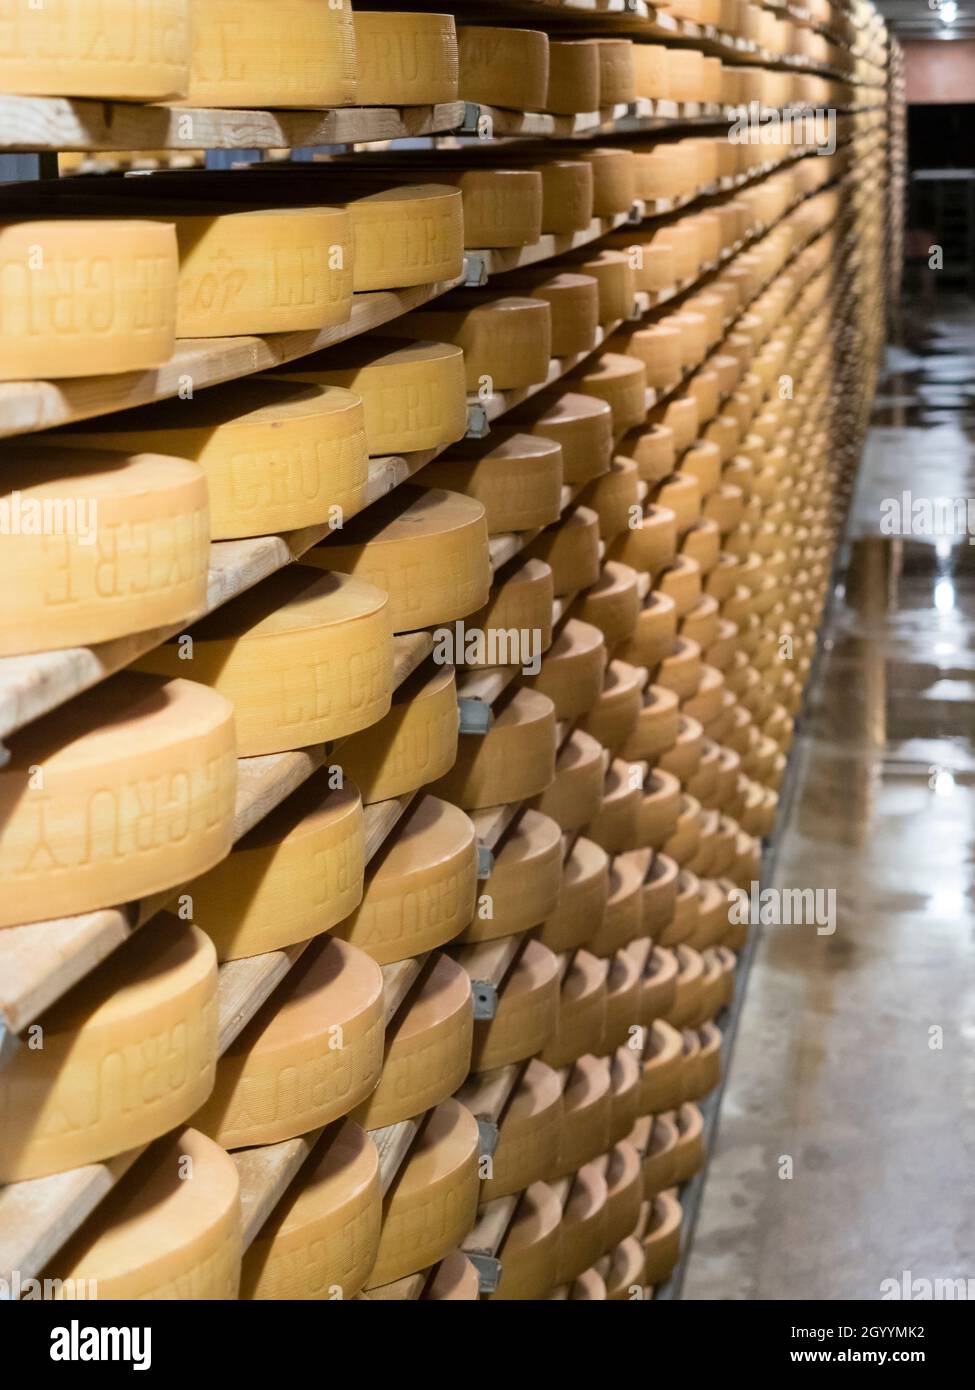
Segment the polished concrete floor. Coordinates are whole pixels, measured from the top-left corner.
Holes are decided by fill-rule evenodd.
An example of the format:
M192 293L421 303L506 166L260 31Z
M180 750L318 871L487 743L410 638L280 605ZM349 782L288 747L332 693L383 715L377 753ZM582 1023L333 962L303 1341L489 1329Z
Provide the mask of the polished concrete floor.
M965 536L900 538L881 535L881 503L909 489L915 497L975 498L975 301L943 298L907 308L903 346L890 349L853 503L847 555L825 637L824 653L797 742L798 784L782 830L772 886L836 889L836 931L819 935L814 926L764 928L752 970L682 1296L686 1299L867 1299L881 1297L883 1280L970 1278L975 1292L975 547Z

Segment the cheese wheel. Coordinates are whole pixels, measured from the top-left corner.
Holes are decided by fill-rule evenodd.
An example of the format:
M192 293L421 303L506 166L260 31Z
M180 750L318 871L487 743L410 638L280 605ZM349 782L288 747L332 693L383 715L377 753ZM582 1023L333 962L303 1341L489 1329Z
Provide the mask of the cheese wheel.
M482 440L463 441L423 469L421 480L425 485L449 489L475 499L484 506L489 534L538 529L558 520L560 515L563 466L561 445L551 440L501 427Z
M634 82L637 97L658 100L676 99L671 91L669 76L670 61L675 50L661 45L638 42L633 45Z
M497 571L489 600L485 606L469 618L466 625L468 630L479 630L486 633L493 629L509 632L513 630L539 633L539 647L542 652L551 645L554 592L551 568L543 561L519 555ZM492 654L486 642L482 652L465 650L466 666L490 666Z
M206 481L198 468L189 462L152 453L118 454L100 450L89 455L57 447L9 447L0 454L0 536L0 656L100 643L152 628L174 625L196 617L206 606L209 550L209 526Z
M604 38L595 40L599 63L599 106L604 109L620 104L627 104L636 100L636 93L632 42L627 39Z
M461 100L525 111L539 111L544 108L549 78L549 44L547 35L538 31L503 27L459 25L457 29L459 64L459 96Z
M217 970L213 944L196 928L165 915L134 936L44 1014L42 1049L19 1048L0 1074L0 1179L5 1182L41 1177L103 1160L144 1144L187 1120L212 1089L217 1051Z
M674 1185L676 1148L678 1135L676 1126L670 1117L658 1114L651 1122L650 1138L643 1158L643 1176L645 1197L650 1198Z
M644 510L638 526L630 527L615 540L612 548L614 557L630 565L639 572L657 576L675 559L677 543L676 516L667 508L651 505ZM656 582L654 588L663 592L662 583Z
M541 1053L542 1060L556 1068L565 1066L583 1056L599 1049L605 1024L608 965L583 949L574 954L562 981L556 1030L549 1039ZM567 1115L567 1137L569 1120Z
M436 797L424 795L409 810L385 845L382 858L371 866L359 907L332 931L332 935L348 941L382 965L419 955L454 938L472 920L477 894L477 851L473 824L463 812Z
M371 455L401 454L442 447L463 438L468 427L463 351L451 344L417 342L404 344L400 340L367 336L351 340L340 347L307 357L283 374L289 379L320 385L345 387L362 397L368 450Z
M675 831L679 810L680 784L677 778L667 772L656 769L651 774L645 786L638 813L639 840L641 845L657 849L661 848Z
M602 802L604 771L604 751L601 745L580 729L575 729L558 752L555 780L537 801L538 807L565 832L577 831L589 823L598 813Z
M109 449L130 452L155 451L195 461L204 471L209 492L210 538L216 540L267 535L323 523L340 513L355 513L364 502L368 465L362 401L351 392L335 387L307 386L263 379L209 389L192 401L170 402L108 417L56 435L72 448Z
M431 1111L384 1201L378 1257L367 1280L367 1288L378 1287L431 1266L459 1245L474 1224L480 1180L478 1176L479 1130L473 1115L456 1100L448 1099Z
M636 1235L630 1235L616 1246L609 1256L610 1263L605 1278L607 1301L633 1301L636 1290L642 1290L646 1257L642 1243Z
M375 723L390 709L393 659L388 598L380 589L344 574L322 574L303 564L280 571L204 619L192 632L191 658L186 659L181 639L172 640L135 662L136 669L173 677L185 671L227 697L234 705L240 756L267 754L325 742Z
M552 352L550 307L541 300L510 295L491 295L479 290L460 290L439 299L430 307L407 314L386 325L386 332L396 336L454 343L463 350L467 389L472 392L517 389L545 381Z
M598 702L581 721L582 727L614 754L622 748L636 725L642 705L642 692L647 673L642 669L614 659L608 666L603 692Z
M634 157L629 149L613 147L584 147L578 156L589 164L593 173L593 211L595 216L601 218L613 218L630 211L636 197Z
M542 233L563 235L590 229L594 215L594 189L592 167L582 159L548 159L534 166L542 177Z
M702 664L700 648L698 644L682 634L675 641L673 650L661 663L656 677L658 686L672 693L682 702L691 698L698 689L702 678Z
M655 852L652 865L644 884L642 913L644 929L655 942L673 924L679 893L680 878L677 863L655 848ZM680 811L679 782L668 774L654 773L654 780L666 778L672 790L675 783L678 789L676 812ZM674 824L678 820L675 813Z
M593 40L567 41L550 40L548 45L549 59L549 71L544 110L557 114L571 114L596 111L600 104L600 70L598 48Z
M696 561L680 554L657 576L657 586L660 591L673 599L679 619L683 617L693 609L702 592L700 567Z
M665 228L654 228L652 223L642 228L632 228L612 234L606 241L610 248L623 251L629 255L637 289L651 294L673 290L678 281L677 260L673 243L665 234Z
M609 959L604 1030L600 1047L616 1052L619 1048L626 1052L626 1045L633 1037L632 1031L638 1024L640 1014L641 974L639 967L623 948Z
M95 1283L99 1299L206 1301L237 1299L241 1276L241 1225L238 1171L232 1159L214 1143L190 1127L170 1137L139 1160L56 1257L49 1273L64 1283L59 1297L72 1298L70 1291Z
M632 1047L635 1035L631 1033L627 1040L627 1045L616 1049L611 1060L610 1133L610 1143L619 1143L631 1133L639 1115L641 1072L640 1065Z
M346 1119L325 1134L245 1253L241 1283L241 1298L265 1300L328 1300L353 1298L360 1291L373 1264L378 1247L382 1205L378 1152L367 1134L355 1123Z
M474 167L461 172L445 171L438 162L437 177L456 184L461 190L463 206L464 245L470 248L499 248L529 246L538 242L542 233L543 196L541 174L534 168L481 169Z
M237 774L233 708L220 695L188 680L161 681L124 671L11 738L11 758L0 771L0 880L9 888L0 907L0 926L66 916L133 901L170 888L207 871L231 850Z
M497 1289L487 1297L491 1300L534 1300L544 1298L556 1278L561 1234L562 1206L555 1192L545 1182L535 1181L523 1192L499 1252L501 1275Z
M559 1283L571 1282L585 1272L603 1253L606 1243L607 1199L607 1183L595 1164L589 1162L576 1173L563 1211L557 1277Z
M351 5L335 8L315 0L277 0L272 10L261 0L191 0L192 41L188 104L195 106L242 108L303 108L351 106L356 100L356 49Z
M559 1155L558 1176L570 1175L608 1148L611 1111L611 1069L608 1059L584 1055L571 1066L566 1080L563 1101L564 1108L563 1137Z
M609 1152L606 1163L607 1199L607 1221L606 1240L609 1245L616 1246L637 1228L643 1197L643 1181L640 1154L632 1144L624 1140L616 1144Z
M485 1202L523 1190L555 1170L561 1138L563 1119L563 1100L562 1083L558 1074L537 1057L528 1062L504 1111L498 1130L498 1140L491 1164L491 1176L482 1182L481 1197Z
M599 537L607 544L628 527L632 518L640 509L640 491L636 463L622 455L615 455L609 472L590 482L579 497L581 501L596 512L599 518Z
M645 421L647 384L645 367L639 359L612 352L603 352L600 356L566 380L568 385L583 394L592 395L607 402L612 410L614 434L618 437Z
M470 1066L473 1029L471 982L467 972L448 955L438 954L390 1025L379 1084L355 1113L355 1119L367 1129L378 1129L418 1115L447 1099L467 1077Z
M601 694L607 658L603 636L599 629L571 616L564 624L542 661L539 675L529 678L529 685L553 701L557 719L573 721L589 710Z
M104 100L152 102L185 95L189 78L190 44L188 0L106 0L96 8L87 0L62 0L56 5L12 4L4 15L4 40L0 66L0 89L7 93L30 96L98 98Z
M587 943L587 948L593 955L603 958L613 957L621 949L640 936L643 928L642 915L644 872L640 863L623 854L612 859L610 867L609 894L602 919L594 928ZM612 1046L621 1045L614 1042Z
M669 475L674 469L677 459L677 452L673 432L670 428L656 421L650 421L647 426L624 439L622 446L624 453L636 463L640 477L651 482L658 481Z
M382 971L375 962L347 942L324 937L309 947L220 1059L212 1095L194 1117L194 1124L229 1149L273 1143L309 1132L349 1113L374 1089L381 1073L384 1028Z
M649 1027L643 1059L640 1108L642 1114L656 1114L674 1109L681 1103L682 1087L681 1071L682 1059L682 1035L671 1024L659 1018Z
M357 517L339 533L308 553L306 560L327 570L342 570L387 592L394 632L405 632L462 618L483 605L489 595L491 572L484 506L455 492L405 485Z
M563 391L558 394L542 393L520 407L507 418L511 425L559 443L562 449L564 482L569 484L582 483L607 471L610 467L613 448L613 418L610 406L604 400L574 392Z
M449 770L455 760L459 727L459 716L454 668L444 665L431 674L428 666L416 671L394 692L391 711L377 723L343 743L338 759L346 775L359 789L365 804L386 800L422 787Z
M539 941L529 940L521 955L503 983L495 1015L491 1020L475 1020L471 1071L476 1072L489 1071L539 1054L556 1029L559 1009L558 963L554 954Z
M584 944L601 920L607 904L610 886L609 857L601 847L581 835L575 842L565 862L562 889L556 910L545 920L538 939L554 951L561 952L574 949Z
M651 492L656 503L674 512L678 536L685 537L690 528L699 519L701 507L701 487L696 477L682 471L661 481Z
M589 351L594 347L600 318L598 284L592 276L543 267L521 270L507 275L504 280L505 288L543 301L549 305L551 333L551 354L558 359Z
M394 12L366 12L357 9L353 15L357 80L356 101L360 106L423 105L456 101L458 92L458 54L454 21L452 15Z
M60 219L5 221L0 230L0 381L73 378L151 369L163 365L173 354L176 331L176 296L179 265L174 227L146 220L91 218ZM9 66L0 55L0 74Z
M437 793L468 810L519 802L542 792L554 778L556 751L556 718L553 704L547 697L527 688L513 690L509 687L494 705L494 722L485 735L460 735L456 764L432 789Z
M574 1301L607 1301L608 1295L605 1280L600 1272L595 1268L591 1268L582 1273L569 1287L565 1298Z
M653 1199L648 1231L643 1241L646 1258L644 1277L651 1286L663 1283L670 1277L679 1257L682 1219L682 1209L677 1197L670 1192L662 1192Z
M520 816L495 853L491 872L479 889L479 909L457 939L464 942L486 941L527 931L542 921L556 908L559 899L563 873L561 825L548 815L529 808Z
M620 334L621 351L642 361L645 367L648 386L661 390L667 390L679 382L681 375L680 334L676 327L662 323L659 323Z
M566 515L560 524L548 528L525 548L528 555L544 560L551 568L555 595L564 595L576 592L597 582L600 568L599 539L599 520L597 514L585 506L575 506Z
M193 919L214 942L219 960L240 959L297 944L330 929L358 905L363 891L364 837L361 797L355 785L330 791L326 775L318 775L301 787L244 836L224 860L184 890L192 902Z
M629 257L620 251L587 248L564 258L564 262L572 271L596 280L598 291L598 304L599 324L606 325L627 318L633 310L636 287L633 270Z
M359 194L345 203L354 234L354 257L349 263L355 292L408 287L457 278L462 273L464 241L463 200L461 189L439 183L399 185L371 191L367 183L359 185ZM344 191L351 192L350 179Z
M640 608L640 585L638 573L630 567L615 561L608 561L603 564L599 580L582 597L576 610L580 619L592 624L601 630L608 650L612 650L633 636L639 620Z
M671 597L654 590L648 596L639 613L635 629L630 639L624 644L621 655L626 660L653 670L673 648L677 630L677 616L676 607Z
M439 1264L421 1296L422 1300L439 1301L478 1301L480 1297L480 1276L476 1267L461 1251L454 1251Z

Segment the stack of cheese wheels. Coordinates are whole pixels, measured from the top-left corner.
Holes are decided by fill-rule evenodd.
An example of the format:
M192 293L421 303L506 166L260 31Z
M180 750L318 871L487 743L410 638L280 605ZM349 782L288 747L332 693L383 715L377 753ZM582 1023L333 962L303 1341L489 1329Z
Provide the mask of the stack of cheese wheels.
M500 426L484 438L460 441L422 471L421 480L424 484L463 493L483 504L489 534L501 534L522 529L534 529L557 521L560 515L563 480L563 458L561 445L553 440Z
M552 350L552 311L547 301L523 296L485 293L472 290L460 290L439 299L431 307L414 311L394 321L387 329L395 335L424 340L440 340L456 344L463 350L467 389L483 396L497 390L527 387L546 380Z

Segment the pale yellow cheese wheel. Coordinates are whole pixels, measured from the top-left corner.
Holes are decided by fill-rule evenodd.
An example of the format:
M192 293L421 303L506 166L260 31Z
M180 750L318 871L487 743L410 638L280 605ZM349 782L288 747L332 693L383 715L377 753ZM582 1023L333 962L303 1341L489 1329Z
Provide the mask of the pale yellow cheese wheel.
M549 41L549 73L544 110L557 114L570 114L596 111L600 104L600 68L598 48L594 40Z
M345 736L376 722L391 708L393 654L388 598L381 589L345 574L322 574L307 564L281 570L203 620L192 632L192 654L187 660L179 637L139 659L135 669L173 677L185 673L225 695L234 706L240 756L260 755L306 746Z
M542 921L558 906L563 876L562 826L546 813L528 807L495 849L493 865L489 877L478 886L478 908L466 929L456 939L466 942L486 941L527 931ZM546 794L538 800L541 807L544 803Z
M613 556L632 566L639 572L656 576L674 559L677 547L676 516L667 508L651 505L644 510L638 526L630 527L615 540L612 549ZM660 583L655 583L655 589L661 589Z
M386 800L424 786L449 770L455 760L459 727L459 716L454 668L446 665L432 670L427 665L413 673L394 693L391 711L377 723L344 742L336 757L345 774L359 789L365 804Z
M326 569L343 571L388 593L393 631L403 632L461 619L482 606L489 596L491 573L485 512L482 503L451 491L405 485L352 520L344 529L305 555L306 562Z
M211 1098L194 1116L194 1124L229 1149L272 1143L300 1135L346 1115L374 1089L381 1073L384 1029L382 972L375 962L347 942L324 937L309 946L271 996L221 1057Z
M10 738L11 758L0 771L0 878L8 889L0 906L0 926L43 920L131 902L178 885L210 869L231 850L237 783L237 752L232 705L220 695L188 680L163 681L124 671Z
M622 646L621 655L627 661L652 669L656 667L672 649L677 634L677 614L675 604L669 596L653 590L648 596L638 615L637 623L631 638Z
M535 1300L545 1297L556 1278L561 1234L562 1206L555 1192L545 1182L535 1181L523 1192L499 1252L501 1275L497 1289L487 1296L490 1300Z
M611 763L607 774L599 813L589 825L590 837L610 852L619 853L637 848L639 806L642 794L637 770L632 764L617 757Z
M192 401L169 402L101 419L56 435L72 448L159 452L192 460L203 469L209 491L210 537L215 540L267 535L333 521L358 510L364 499L368 468L363 406L356 394L340 388L254 379L208 390Z
M659 1114L652 1119L648 1142L643 1161L644 1194L650 1198L672 1186L674 1181L676 1148L678 1135L676 1126L671 1117Z
M475 1021L471 1068L473 1072L485 1072L539 1054L557 1027L559 1004L558 962L556 956L540 941L530 939L503 983L496 1012L492 1019Z
M608 1194L607 1230L606 1235L607 1244L615 1246L637 1228L643 1196L643 1181L640 1154L632 1144L624 1140L617 1143L607 1156L606 1175Z
M630 1032L626 1045L616 1049L611 1060L610 1133L610 1143L619 1143L631 1133L639 1115L641 1072L638 1055L633 1049L632 1044L636 1035Z
M543 1061L556 1068L568 1065L583 1056L599 1049L605 1025L608 967L606 962L595 957L585 950L579 950L574 955L562 980L556 1030L540 1054Z
M315 775L236 843L228 857L183 889L192 902L193 919L213 941L220 961L257 955L304 941L333 927L358 905L363 891L364 837L361 797L355 785L330 790L327 774Z
M610 1264L605 1276L607 1301L632 1301L636 1296L634 1291L642 1290L643 1286L646 1257L642 1243L636 1235L629 1235L610 1252Z
M509 687L494 704L494 720L486 735L460 735L456 765L432 787L436 793L468 810L518 802L541 793L552 782L555 772L556 744L556 718L553 704L549 698L530 689Z
M609 960L605 1017L601 1048L613 1050L615 1058L617 1050L627 1051L626 1044L632 1040L640 1016L641 978L640 968L625 949L620 949ZM627 1123L624 1133L631 1127Z
M193 620L206 606L209 551L209 519L206 480L194 463L153 453L118 454L103 449L87 455L67 448L14 444L0 452L0 656L94 644L146 630Z
M583 147L579 156L589 164L593 172L593 212L596 217L611 218L630 211L636 198L635 165L631 151L623 147Z
M345 2L338 8L315 0L276 0L272 8L261 0L189 0L192 35L190 78L186 102L191 105L239 108L309 108L353 105L356 100L356 60L352 8Z
M643 1241L646 1258L644 1277L649 1285L654 1286L666 1282L673 1270L679 1257L682 1219L682 1210L679 1200L673 1192L662 1192L654 1197L648 1230Z
M550 159L532 166L540 173L542 180L542 232L559 235L588 230L594 215L594 186L591 166L581 159Z
M563 263L574 272L596 279L598 289L599 323L603 325L614 323L627 317L633 310L636 286L632 267L628 256L620 251L588 247L563 258Z
M176 305L179 259L173 225L146 220L95 218L5 221L0 227L0 381L73 378L151 369L163 365L172 356L177 328ZM0 55L0 74L8 65ZM28 7L17 7L26 16Z
M624 853L612 859L610 867L609 894L601 922L596 924L587 943L587 950L596 956L603 958L611 957L641 935L643 927L643 893L644 875L642 864Z
M677 453L673 430L658 421L648 421L647 426L626 437L622 445L625 454L636 462L640 478L651 482L658 481L672 472L677 461Z
M676 993L676 984L678 969L677 961L673 951L655 946L645 967L642 983L640 1007L642 1024L647 1025L666 1014L672 1006Z
M457 1101L450 1098L430 1112L393 1185L385 1197L378 1255L366 1288L384 1285L436 1263L461 1243L473 1224L478 1201L479 1183L478 1171L479 1131L473 1115Z
M673 1109L680 1104L682 1093L682 1034L664 1019L657 1019L649 1027L643 1061L640 1109L642 1114L656 1114Z
M442 447L464 437L467 427L466 390L462 350L451 344L415 342L404 343L396 339L365 336L304 359L278 375L318 385L345 387L362 397L369 454L373 455L401 454Z
M491 629L538 631L540 650L545 651L551 644L554 591L551 567L541 560L518 555L496 572L489 599L486 605L466 621L467 628L486 632ZM473 666L492 664L489 646L486 642L481 652L465 650L466 665Z
M676 99L671 90L669 79L669 64L674 50L658 44L647 44L638 42L633 45L634 82L637 97L659 100Z
M633 518L640 510L640 482L635 462L621 454L614 455L610 471L591 481L580 495L581 502L595 511L599 518L599 536L607 545L629 527Z
M637 290L654 293L672 289L678 281L678 271L674 243L666 234L666 228L657 228L651 223L641 228L631 228L612 234L607 240L607 245L614 250L621 250L630 255Z
M94 7L90 0L61 0L56 4L16 3L5 7L3 52L0 58L0 87L5 93L32 96L97 98L105 100L152 102L185 95L187 89L191 48L188 0L106 0Z
M569 387L584 394L593 395L607 402L612 410L614 434L618 437L627 431L643 424L646 418L647 379L644 364L640 359L613 352L604 351L598 358L594 358L576 373L571 374L567 380Z
M579 505L566 513L561 523L548 528L526 547L526 554L544 560L552 569L554 590L557 596L574 593L597 582L600 568L599 539L599 517L590 508Z
M639 840L642 846L659 849L675 831L679 812L680 782L670 773L656 768L651 774L645 786L638 813Z
M587 1163L576 1174L563 1211L557 1279L561 1283L571 1282L588 1270L603 1253L606 1243L607 1203L608 1193L606 1181L595 1164Z
M557 442L562 448L564 481L571 484L585 482L607 471L610 467L613 449L613 418L610 406L604 400L575 392L561 391L557 393L542 393L518 408L507 417L509 424Z
M458 52L453 15L409 12L369 12L356 9L354 17L356 69L357 74L356 101L360 106L423 105L455 101L458 93Z
M528 246L537 243L542 233L542 179L538 170L526 168L480 169L475 167L447 174L438 166L437 177L453 182L461 189L463 205L464 245L471 248L495 248Z
M591 275L542 267L525 269L506 275L504 283L506 288L517 294L525 294L546 302L550 309L552 357L562 358L591 350L594 346L600 318L599 286Z
M355 1113L354 1118L367 1129L378 1129L418 1115L447 1099L467 1077L470 1067L473 1026L471 980L464 968L446 954L438 953L388 1028L381 1075L377 1087Z
M644 362L648 386L660 389L668 389L679 381L681 373L680 348L680 335L675 327L661 323L629 331L625 330L611 340L615 346L618 337L621 351Z
M632 42L627 39L605 38L596 40L599 61L600 95L599 103L601 108L610 108L618 104L627 104L636 100L636 93Z
M643 905L643 925L650 938L655 941L671 931L680 894L681 880L676 862L655 848L655 852L650 871L644 884ZM655 774L655 778L666 778L669 783L677 785L677 805L674 809L673 822L675 827L681 811L679 783L669 774ZM696 913L696 882L689 895L685 895L682 906L691 905ZM686 876L692 883L691 876Z
M547 35L538 31L503 27L459 25L457 29L459 60L459 95L462 100L526 111L535 111L544 109L549 77L549 45Z
M237 1299L241 1276L241 1223L238 1172L233 1160L218 1146L194 1129L186 1128L153 1147L125 1176L57 1256L46 1274L64 1282L61 1297L70 1298L69 1289L95 1284L99 1300L176 1300L190 1302Z
M217 1049L217 968L213 945L199 929L165 915L137 933L96 970L43 1014L43 1047L18 1048L0 1075L0 1177L5 1183L41 1177L103 1160L146 1143L185 1121L212 1090Z
M454 1251L439 1263L421 1295L421 1299L433 1301L478 1301L480 1297L480 1276L474 1264L461 1251Z
M575 841L565 862L562 888L556 909L545 921L538 935L540 940L553 951L561 952L583 946L601 921L606 908L610 887L610 860L604 849L581 835Z
M373 1264L378 1247L382 1205L378 1153L368 1135L350 1119L327 1131L245 1253L241 1281L241 1298L265 1300L331 1300L352 1298L360 1291Z
M514 295L495 295L478 290L458 290L435 301L432 305L397 318L384 327L392 336L450 342L463 350L467 389L472 392L517 389L545 381L552 353L551 310L546 301Z
M481 1199L486 1202L524 1189L555 1171L563 1126L563 1089L559 1075L537 1057L528 1062L504 1110L498 1129L498 1141L492 1158L491 1175L482 1182Z
M420 477L423 484L459 492L478 501L484 506L489 534L500 534L520 530L533 530L555 522L560 516L563 479L562 447L553 440L503 427L491 431L485 439L462 441L424 469Z
M585 1055L572 1064L566 1079L563 1100L564 1107L563 1138L559 1156L557 1176L573 1175L580 1167L608 1149L612 1106L611 1083L611 1067L609 1059Z
M551 785L537 800L537 806L565 832L577 831L586 825L598 814L602 801L605 760L603 746L580 729L575 729L560 749L557 760L555 778Z
M603 636L600 629L571 616L561 628L542 660L539 675L528 678L527 684L553 701L557 719L573 721L588 711L601 694L607 657Z
M613 753L618 752L630 735L637 721L642 703L642 690L646 677L646 671L614 658L608 666L603 691L599 701L581 721L582 727Z
M351 220L354 239L354 256L346 259L355 292L402 288L456 278L462 271L464 242L463 197L460 189L446 184L431 183L394 186L374 190L364 181L356 190L359 195L343 203ZM355 190L352 178L341 187L346 196ZM333 197L342 196L333 189Z
M640 607L640 577L634 569L616 561L608 561L603 564L599 580L582 596L576 609L579 618L596 626L602 631L607 648L611 651L634 636L639 621Z
M332 929L332 935L347 940L382 964L417 956L456 937L468 924L474 912L477 892L477 851L473 823L456 807L427 794L413 804L388 841L381 858L370 867L360 906L347 918Z

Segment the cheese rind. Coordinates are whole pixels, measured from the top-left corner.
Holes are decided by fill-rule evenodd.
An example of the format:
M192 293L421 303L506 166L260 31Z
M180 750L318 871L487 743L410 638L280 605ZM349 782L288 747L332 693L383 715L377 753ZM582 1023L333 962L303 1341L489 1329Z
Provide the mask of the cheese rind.
M554 1171L557 1162L563 1119L563 1096L561 1079L555 1071L536 1057L528 1063L504 1111L499 1128L497 1145L493 1154L492 1175L483 1181L481 1194L483 1202L520 1191Z
M453 16L446 14L427 14L412 12L370 12L357 9L354 14L355 46L357 74L356 102L360 105L425 105L458 100L458 50Z
M523 1193L500 1250L501 1274L497 1289L487 1297L492 1300L532 1300L544 1298L556 1279L562 1208L556 1193L545 1182L535 1181Z
M593 40L563 41L549 40L549 71L544 110L558 114L571 114L596 111L600 104L600 65L598 47Z
M496 702L494 723L485 735L460 735L456 764L432 789L467 810L519 802L544 790L554 778L556 750L556 719L554 706L548 697L526 688L520 688Z
M489 1071L539 1054L556 1029L559 1005L558 963L553 953L539 941L530 939L503 983L496 1012L492 1019L475 1021L472 1072Z
M459 492L480 502L485 509L489 534L500 534L517 530L533 530L554 522L560 516L563 468L562 447L553 440L502 428L493 431L483 440L463 441L426 467L420 477L424 484Z
M491 872L478 889L478 910L458 939L465 942L485 941L526 931L535 926L554 910L559 899L563 875L562 840L559 825L546 814L530 808L525 810L503 841L495 856Z
M460 25L457 29L459 60L459 95L461 100L525 111L543 110L549 77L549 44L547 35L539 31L501 27Z
M346 204L354 236L354 258L348 258L355 292L402 288L458 278L463 268L464 233L463 198L460 189L433 183L392 187L361 196Z
M556 911L545 921L538 939L552 950L558 952L572 950L584 944L601 921L608 901L610 879L609 858L603 848L581 835L575 842L565 862L563 885Z
M392 336L452 342L463 350L467 389L472 392L487 390L491 392L530 386L546 379L552 353L551 308L545 300L509 295L494 296L475 291L457 291L425 308L402 316L385 327Z
M566 483L582 483L609 470L613 446L612 411L605 401L576 392L563 392L557 394L543 393L518 408L509 418L509 423L560 444L563 456L563 478Z
M359 787L365 804L386 800L424 786L449 770L455 760L459 727L459 712L453 666L442 666L431 674L429 666L414 674L395 691L391 711L381 720L345 742L338 754L338 760L347 776Z

